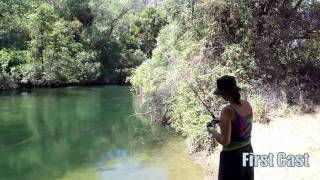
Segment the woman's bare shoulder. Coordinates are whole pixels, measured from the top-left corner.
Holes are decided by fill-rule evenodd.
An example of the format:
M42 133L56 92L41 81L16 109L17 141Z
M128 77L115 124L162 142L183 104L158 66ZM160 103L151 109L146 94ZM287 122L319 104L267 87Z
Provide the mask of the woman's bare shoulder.
M247 100L241 99L241 104L246 108L244 109L248 109L247 110L252 112L252 108L251 105Z
M233 117L235 114L234 110L231 105L228 105L224 107L221 112L221 115Z
M227 106L223 107L221 112L231 112L233 109L231 105L225 105Z

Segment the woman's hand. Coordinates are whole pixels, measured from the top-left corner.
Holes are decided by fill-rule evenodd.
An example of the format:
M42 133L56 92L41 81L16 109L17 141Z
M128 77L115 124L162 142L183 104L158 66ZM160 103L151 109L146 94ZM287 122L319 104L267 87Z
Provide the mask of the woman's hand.
M208 132L211 133L212 133L213 129L214 130L213 126L208 126L207 129Z
M216 131L218 130L214 130L216 129L212 126L211 126L207 128L207 130L211 135L212 137L216 139L217 138L221 135Z
M211 120L212 121L208 123L207 126L207 131L212 134L218 133L217 132L214 127L215 127L216 124L220 123L220 119L219 118L215 118Z
M209 126L208 128L207 126L207 131L212 134L215 132L217 132L214 128L213 126Z

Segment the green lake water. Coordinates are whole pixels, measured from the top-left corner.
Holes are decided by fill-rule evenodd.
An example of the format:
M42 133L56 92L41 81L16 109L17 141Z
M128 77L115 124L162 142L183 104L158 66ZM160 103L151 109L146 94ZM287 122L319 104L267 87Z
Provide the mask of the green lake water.
M203 179L202 170L187 154L183 139L175 134L172 130L154 124L145 116L130 116L140 109L135 97L129 93L129 87L113 86L101 86L97 87L73 87L54 89L38 89L28 92L0 95L0 180L45 180L49 179L100 180L180 180L197 180Z

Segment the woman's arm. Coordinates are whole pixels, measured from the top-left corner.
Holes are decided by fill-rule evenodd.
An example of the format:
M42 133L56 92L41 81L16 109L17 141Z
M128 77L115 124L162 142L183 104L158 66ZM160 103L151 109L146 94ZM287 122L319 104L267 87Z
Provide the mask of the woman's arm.
M233 117L234 119L233 111L230 107L226 107L222 110L220 120L219 126L220 124L221 134L214 130L212 132L213 137L217 140L217 142L224 146L226 146L230 143L231 135L231 124Z

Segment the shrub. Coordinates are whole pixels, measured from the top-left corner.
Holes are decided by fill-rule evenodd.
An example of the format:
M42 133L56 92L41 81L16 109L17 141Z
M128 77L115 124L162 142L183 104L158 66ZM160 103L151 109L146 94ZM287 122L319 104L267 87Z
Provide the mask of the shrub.
M8 75L10 74L5 73L1 73L0 76L0 90L4 91L5 90L16 89L18 86L12 77L13 76Z
M271 120L268 117L268 112L265 105L264 100L261 95L250 95L248 98L248 100L250 103L252 107L253 113L253 118L254 122L265 123L267 123Z
M201 92L205 101L209 104L212 109L219 109L223 106L223 102L213 96L215 81L219 76L227 74L236 76L240 86L248 95L248 99L254 109L254 122L268 123L272 109L280 108L287 109L282 103L290 105L317 99L318 95L320 71L319 60L319 37L315 29L320 23L315 12L319 10L319 2L314 1L307 3L300 1L297 5L291 1L270 3L269 1L254 5L249 1L240 1L221 0L217 1L182 2L170 1L164 3L164 11L170 12L166 19L170 22L160 31L157 41L157 46L153 53L153 57L138 67L131 78L131 82L135 91L142 95L146 96L156 113L161 114L166 117L173 127L184 135L189 137L189 143L192 151L207 150L215 144L210 139L204 127L210 117L198 101L192 94L187 82L195 85L197 91ZM305 101L298 101L299 94L303 94Z

